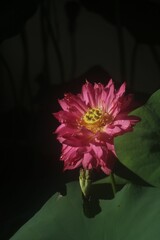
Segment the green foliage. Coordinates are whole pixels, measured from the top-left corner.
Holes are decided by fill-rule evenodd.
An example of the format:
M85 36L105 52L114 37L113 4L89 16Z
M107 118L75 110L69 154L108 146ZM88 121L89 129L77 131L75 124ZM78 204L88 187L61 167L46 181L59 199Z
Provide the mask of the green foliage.
M101 210L97 215L92 218L88 218L84 213L83 208L83 201L81 196L80 187L77 182L73 182L67 185L67 195L62 197L57 194L50 198L46 204L40 209L40 211L31 218L10 240L26 240L30 239L35 240L67 240L65 239L74 240L95 240L99 239L104 240L121 240L119 239L128 240L149 240L151 239L158 240L160 235L159 221L160 209L159 205L160 191L158 188L135 186L137 185L127 184L121 191L117 193L115 198L108 200L99 200Z
M119 159L123 164L147 182L155 186L160 187L160 90L154 93L145 105L137 109L130 114L133 115L140 116L141 120L135 127L133 132L127 133L122 136L116 138L115 142L116 152Z

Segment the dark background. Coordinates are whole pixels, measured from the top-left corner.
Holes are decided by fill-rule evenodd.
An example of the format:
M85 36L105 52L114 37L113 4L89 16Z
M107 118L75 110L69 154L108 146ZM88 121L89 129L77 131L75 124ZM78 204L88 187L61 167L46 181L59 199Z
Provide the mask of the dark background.
M134 92L137 100L143 103L160 85L160 31L159 27L160 17L160 5L158 1L122 1L118 0L110 1L99 1L95 3L90 0L69 1L49 0L27 0L21 1L15 0L9 1L1 0L0 5L0 68L1 126L0 143L2 147L0 166L1 201L0 208L0 240L9 239L28 219L32 217L55 191L65 191L64 183L77 177L77 173L62 173L62 165L59 160L61 146L52 133L59 124L53 117L51 113L59 110L57 99L62 98L64 93L69 91L77 93L87 78L90 82L99 81L107 84L110 75L118 85L125 80L128 85L128 91Z

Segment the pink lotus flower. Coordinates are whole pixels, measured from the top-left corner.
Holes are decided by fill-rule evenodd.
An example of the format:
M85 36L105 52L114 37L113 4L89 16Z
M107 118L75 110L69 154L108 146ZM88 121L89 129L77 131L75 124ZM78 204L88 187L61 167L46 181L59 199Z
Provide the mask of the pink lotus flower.
M117 92L111 79L108 84L105 86L100 83L92 85L91 83L87 82L82 86L82 91L80 94L74 95L70 93L66 94L63 99L59 100L59 103L63 110L53 114L59 121L61 123L55 132L58 136L58 140L62 143L62 151L61 160L64 161L64 170L73 169L80 167L85 168L83 169L101 168L104 173L110 174L115 164L116 155L114 145L114 138L125 133L133 130L133 126L139 121L139 118L135 116L128 116L128 112L131 110L132 96L130 95L124 95L126 86L124 82Z

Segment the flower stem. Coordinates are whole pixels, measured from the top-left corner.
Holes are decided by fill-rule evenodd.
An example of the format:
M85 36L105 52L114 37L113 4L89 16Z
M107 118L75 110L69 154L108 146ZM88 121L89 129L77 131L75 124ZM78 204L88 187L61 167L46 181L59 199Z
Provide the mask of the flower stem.
M82 192L83 193L85 197L88 197L89 196L92 182L91 179L91 170L85 169L80 169L79 181Z
M116 192L116 185L114 175L112 172L110 175L112 188L114 196L115 198Z

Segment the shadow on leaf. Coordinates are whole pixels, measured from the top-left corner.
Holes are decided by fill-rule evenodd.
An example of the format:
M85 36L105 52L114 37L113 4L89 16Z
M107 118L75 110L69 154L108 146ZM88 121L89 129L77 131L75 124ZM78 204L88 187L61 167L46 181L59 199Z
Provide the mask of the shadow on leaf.
M151 185L144 180L129 169L125 166L119 161L117 161L115 166L114 173L118 176L122 178L124 178L128 180L134 184L140 185L143 186L153 186Z
M90 195L87 197L85 197L82 193L83 203L83 209L85 216L89 218L93 218L98 214L101 212L100 201L102 199L110 200L114 198L114 195L112 189L111 184L103 183L101 184L92 184L91 190L90 191ZM117 191L120 191L123 187L125 185L117 185L116 188Z

